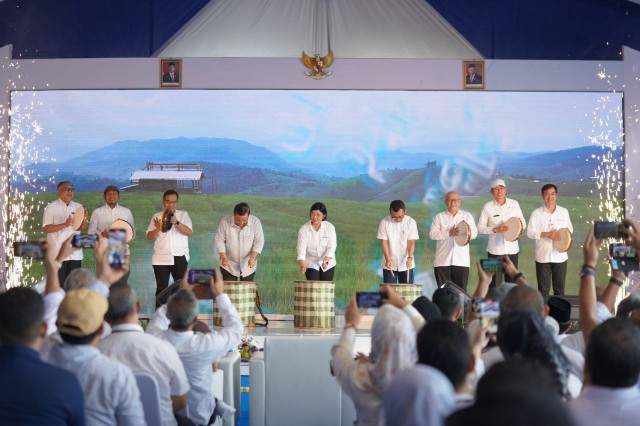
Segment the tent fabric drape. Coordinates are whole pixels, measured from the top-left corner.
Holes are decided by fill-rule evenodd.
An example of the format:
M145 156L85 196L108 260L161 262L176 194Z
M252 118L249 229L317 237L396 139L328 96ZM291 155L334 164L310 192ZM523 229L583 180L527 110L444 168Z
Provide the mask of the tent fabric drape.
M404 58L465 59L482 58L481 54L459 33L450 25L425 0L217 0L209 3L154 54L160 57L299 57L304 49L310 56L315 53L326 54L330 46L338 58Z

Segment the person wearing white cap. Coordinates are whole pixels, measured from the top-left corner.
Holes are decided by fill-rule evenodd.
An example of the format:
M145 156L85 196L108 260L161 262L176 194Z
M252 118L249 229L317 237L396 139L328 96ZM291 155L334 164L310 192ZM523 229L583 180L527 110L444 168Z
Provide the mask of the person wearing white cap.
M517 239L513 241L506 240L504 235L510 228L504 223L512 217L516 217L520 219L523 231L526 226L526 222L518 202L512 199L506 198L507 190L506 185L503 179L495 179L491 184L491 193L494 199L486 203L483 208L477 226L479 234L489 234L487 249L488 257L502 257L507 254L517 268L518 262L519 245ZM501 273L496 273L492 279L491 286L495 286L497 282L501 280ZM507 282L515 282L517 277L506 276Z

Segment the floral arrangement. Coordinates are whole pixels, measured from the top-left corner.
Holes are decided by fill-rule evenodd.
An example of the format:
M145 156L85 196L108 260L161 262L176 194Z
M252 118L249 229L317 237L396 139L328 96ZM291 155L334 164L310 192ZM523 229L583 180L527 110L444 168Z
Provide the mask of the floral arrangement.
M242 362L243 361L249 361L253 353L259 350L258 345L257 347L257 342L254 337L250 335L246 335L246 336L242 338L238 348L240 352Z

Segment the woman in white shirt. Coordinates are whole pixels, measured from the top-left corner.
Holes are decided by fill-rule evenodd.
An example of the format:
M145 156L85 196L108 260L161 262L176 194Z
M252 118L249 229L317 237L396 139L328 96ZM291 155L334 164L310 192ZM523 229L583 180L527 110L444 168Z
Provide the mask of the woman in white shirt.
M297 247L297 260L300 267L300 272L305 274L306 279L310 281L333 281L334 271L336 263L335 254L337 243L335 228L332 224L326 221L327 215L327 210L325 205L320 202L315 202L310 209L310 220L299 229Z

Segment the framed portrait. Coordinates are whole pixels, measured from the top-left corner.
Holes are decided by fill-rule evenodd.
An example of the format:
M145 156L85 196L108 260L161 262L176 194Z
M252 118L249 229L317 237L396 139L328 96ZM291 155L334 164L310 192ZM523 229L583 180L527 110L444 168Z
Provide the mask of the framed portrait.
M165 87L174 88L182 86L182 74L181 59L160 59L160 87Z
M484 70L484 61L463 61L463 73L462 77L463 81L463 89L484 89L485 87L486 76Z

